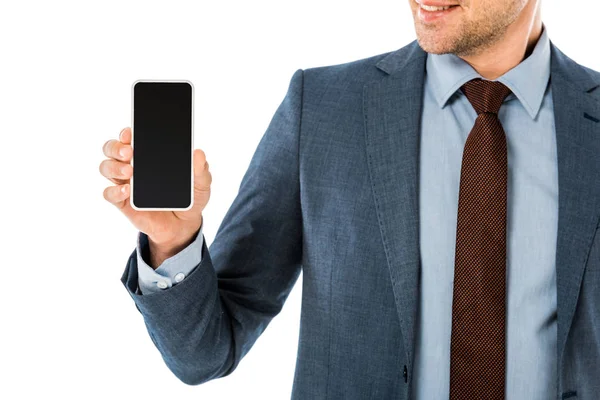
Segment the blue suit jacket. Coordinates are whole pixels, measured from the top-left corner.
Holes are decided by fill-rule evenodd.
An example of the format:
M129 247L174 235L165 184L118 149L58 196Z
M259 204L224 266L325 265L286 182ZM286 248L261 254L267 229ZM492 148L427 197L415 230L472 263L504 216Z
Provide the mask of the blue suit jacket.
M209 249L203 242L203 261L184 281L166 291L148 295L136 295L137 277L135 250L130 257L122 279L146 323L150 335L171 371L186 384L197 384L231 373L280 309L302 269L303 275L301 326L292 399L410 399L420 262L418 232L418 162L421 106L426 53L414 42L396 51L340 65L299 70L292 77L288 91L257 148L235 198ZM600 392L600 74L575 63L552 45L551 71L559 172L559 218L556 259L557 285L558 376L556 398L597 399Z

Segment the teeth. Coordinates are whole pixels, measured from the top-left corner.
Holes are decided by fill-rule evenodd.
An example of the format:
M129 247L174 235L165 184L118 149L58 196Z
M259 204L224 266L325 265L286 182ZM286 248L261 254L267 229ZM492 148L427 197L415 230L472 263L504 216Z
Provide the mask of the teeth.
M450 8L450 6L440 7L424 5L425 4L420 4L421 8L422 8L427 11L441 11L446 10Z

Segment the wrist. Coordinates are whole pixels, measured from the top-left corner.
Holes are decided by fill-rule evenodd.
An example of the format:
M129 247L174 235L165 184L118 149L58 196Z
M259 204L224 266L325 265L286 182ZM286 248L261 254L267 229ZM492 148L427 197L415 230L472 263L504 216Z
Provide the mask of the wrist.
M199 228L192 236L188 235L182 238L178 238L177 240L161 242L154 241L151 237L148 237L148 245L150 266L154 269L157 269L164 261L180 252L190 245L196 238L199 232Z
M164 241L156 241L149 237L148 238L149 247L152 252L160 255L169 257L179 252L189 245L196 238L196 234L191 236L187 235L182 238L177 238L176 240Z

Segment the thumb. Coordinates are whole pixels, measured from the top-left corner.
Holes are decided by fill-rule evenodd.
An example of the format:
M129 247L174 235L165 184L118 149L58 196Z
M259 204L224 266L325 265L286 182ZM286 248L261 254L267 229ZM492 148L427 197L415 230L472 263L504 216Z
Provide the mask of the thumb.
M209 200L210 196L210 187L212 180L205 154L201 149L195 149L193 153L194 189L194 202L191 209L184 211L175 211L174 214L181 220L191 221L201 223L201 215Z
M195 203L201 202L203 208L208 200L207 196L210 192L210 186L212 182L212 177L209 168L205 153L200 149L195 149L193 154L194 170L194 189Z

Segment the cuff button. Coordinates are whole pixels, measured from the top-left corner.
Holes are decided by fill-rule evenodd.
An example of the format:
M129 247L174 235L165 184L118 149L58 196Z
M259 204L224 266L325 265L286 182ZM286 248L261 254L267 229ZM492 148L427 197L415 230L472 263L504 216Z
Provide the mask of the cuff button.
M159 287L161 289L166 289L168 286L166 282L164 281L158 281L157 283L157 287Z

